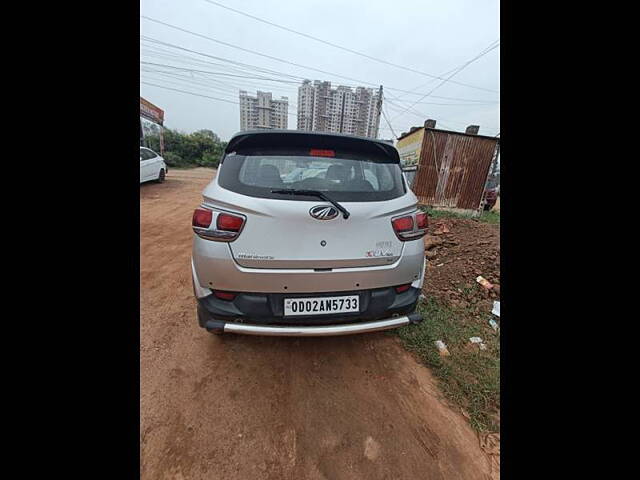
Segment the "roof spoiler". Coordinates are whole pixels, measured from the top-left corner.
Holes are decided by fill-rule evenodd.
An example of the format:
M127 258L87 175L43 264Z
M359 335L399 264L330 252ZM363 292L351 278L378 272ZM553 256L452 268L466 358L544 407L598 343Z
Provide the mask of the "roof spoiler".
M398 151L391 145L377 140L361 137L339 134L330 134L292 130L288 131L250 131L237 134L230 139L225 150L225 154L235 152L262 149L290 147L298 149L307 148L329 149L355 151L384 157L394 163L400 163Z

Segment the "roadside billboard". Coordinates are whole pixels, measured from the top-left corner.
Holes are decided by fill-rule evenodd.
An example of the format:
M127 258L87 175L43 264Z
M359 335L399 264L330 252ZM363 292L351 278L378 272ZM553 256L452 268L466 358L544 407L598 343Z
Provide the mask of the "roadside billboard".
M164 110L161 109L142 97L140 97L140 117L156 124L160 125L159 139L160 141L160 154L163 155L164 153L163 125L164 119ZM142 120L140 122L140 141L141 147L144 143L144 134Z
M140 116L160 125L163 125L164 117L164 111L150 102L140 96Z
M396 147L400 156L402 166L411 166L418 165L421 152L421 147L423 142L424 128L416 128L415 130L399 138Z

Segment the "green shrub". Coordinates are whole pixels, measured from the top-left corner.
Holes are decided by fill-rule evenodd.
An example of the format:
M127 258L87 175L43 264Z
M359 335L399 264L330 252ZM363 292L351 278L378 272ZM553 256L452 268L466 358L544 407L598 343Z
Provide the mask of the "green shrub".
M217 168L220 162L220 155L216 153L210 152L206 152L201 158L198 162L200 166L212 168Z
M164 152L164 156L163 157L167 165L170 166L176 167L183 166L186 164L185 163L181 156L175 153L171 152Z
M174 130L165 127L163 131L165 159L169 166L180 167L191 167L200 166L214 168L218 166L223 153L226 146L226 142L221 141L217 134L209 130L201 130L191 133L186 133ZM155 151L159 151L159 132L154 132L145 135L145 144Z

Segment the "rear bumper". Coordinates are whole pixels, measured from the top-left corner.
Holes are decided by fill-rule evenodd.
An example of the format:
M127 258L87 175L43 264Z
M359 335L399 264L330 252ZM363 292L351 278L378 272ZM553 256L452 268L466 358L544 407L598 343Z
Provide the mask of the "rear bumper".
M416 313L412 314L378 320L375 321L338 325L304 326L285 326L267 325L247 324L221 321L217 320L208 320L205 324L205 328L209 331L213 332L242 334L249 335L272 336L314 337L323 336L333 336L354 334L372 332L386 330L422 321L422 317Z
M421 321L421 316L414 313L421 291L413 287L402 293L397 293L393 287L345 292L318 293L312 296L358 295L360 312L323 315L284 316L284 298L303 298L311 295L304 293L274 294L270 293L240 293L231 301L219 299L212 294L211 290L202 288L194 280L194 291L197 301L197 314L199 326L211 332L229 332L253 335L294 336L319 336L342 335L384 330Z
M310 295L306 293L275 294L271 293L238 293L233 301L219 299L209 291L208 295L198 298L198 317L200 326L205 327L207 320L265 325L278 325L297 326L302 325L315 326L320 325L357 323L410 314L414 311L420 295L420 289L410 288L405 292L397 293L393 287L377 289L321 293ZM284 316L284 304L285 298L300 298L333 296L358 295L360 311L354 312L321 315L306 315Z

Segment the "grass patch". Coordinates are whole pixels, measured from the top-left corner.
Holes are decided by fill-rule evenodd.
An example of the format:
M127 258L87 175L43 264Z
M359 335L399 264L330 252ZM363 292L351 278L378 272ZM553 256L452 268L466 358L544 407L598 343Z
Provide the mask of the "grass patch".
M440 381L440 387L448 399L466 410L470 417L470 422L473 428L480 432L494 432L499 430L499 422L496 415L499 411L500 391L500 366L499 335L487 324L491 314L484 315L486 318L477 319L468 311L445 306L431 297L425 302L420 303L417 310L424 316L424 321L417 325L411 325L395 330L406 348L416 353ZM446 344L451 355L442 358L433 342L440 339ZM477 345L469 344L469 338L474 336L481 337L488 350L480 351Z
M479 217L474 217L470 214L466 214L445 210L434 209L430 207L422 206L421 209L428 213L429 217L433 219L446 218L469 219L475 218L479 221L494 224L500 224L500 211L483 211Z
M498 211L490 210L492 211L487 211L483 212L479 219L479 220L487 223L496 224L500 224L500 212Z

